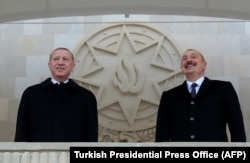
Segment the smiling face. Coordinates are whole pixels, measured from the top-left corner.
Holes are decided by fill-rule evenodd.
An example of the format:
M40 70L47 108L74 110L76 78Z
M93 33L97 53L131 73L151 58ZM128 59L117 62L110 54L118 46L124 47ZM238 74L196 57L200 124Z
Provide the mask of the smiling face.
M181 66L182 73L186 76L187 80L194 81L195 81L201 77L204 76L205 71L207 63L206 62L202 54L199 52L193 49L189 49L185 51L182 57Z
M63 81L67 80L71 73L74 69L74 67L75 67L73 54L67 49L63 48L58 48L51 53L49 63L48 62L49 69L51 72L53 78L59 82L63 82Z

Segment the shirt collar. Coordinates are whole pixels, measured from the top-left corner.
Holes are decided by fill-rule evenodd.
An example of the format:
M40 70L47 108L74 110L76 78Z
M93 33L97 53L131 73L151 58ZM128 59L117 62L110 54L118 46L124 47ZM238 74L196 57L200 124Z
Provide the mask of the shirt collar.
M51 82L54 84L61 84L53 78L51 78ZM69 81L67 78L67 80L62 83L66 83L65 84Z
M197 85L197 87L200 87L205 78L203 77L205 76L202 77L195 81L195 82ZM191 84L194 82L188 81L187 82L187 86L190 90L191 88Z

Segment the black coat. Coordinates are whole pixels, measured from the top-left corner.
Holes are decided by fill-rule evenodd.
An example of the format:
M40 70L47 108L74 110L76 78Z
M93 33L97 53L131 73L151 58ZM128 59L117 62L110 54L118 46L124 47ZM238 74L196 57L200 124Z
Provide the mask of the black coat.
M185 142L188 141L213 142L224 142L228 141L227 130L227 125L231 135L231 142L245 142L246 138L242 113L238 97L231 83L226 81L211 80L206 77L201 86L195 99L192 99L185 82L181 85L168 91L164 91L161 98L157 117L156 128L156 142L181 141Z
M90 91L78 85L70 79L67 84L52 84L50 77L48 79L39 84L28 87L23 93L19 107L17 119L15 138L14 141L19 142L98 142L98 126L97 103L94 94Z

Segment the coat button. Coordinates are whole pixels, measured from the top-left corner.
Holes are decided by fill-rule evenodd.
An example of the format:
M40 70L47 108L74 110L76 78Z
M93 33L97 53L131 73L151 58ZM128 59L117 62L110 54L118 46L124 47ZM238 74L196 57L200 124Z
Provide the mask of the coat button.
M196 103L193 101L190 102L192 105Z
M195 118L194 117L190 117L190 121L194 121Z
M195 135L190 135L190 139L193 139L191 140L195 139Z

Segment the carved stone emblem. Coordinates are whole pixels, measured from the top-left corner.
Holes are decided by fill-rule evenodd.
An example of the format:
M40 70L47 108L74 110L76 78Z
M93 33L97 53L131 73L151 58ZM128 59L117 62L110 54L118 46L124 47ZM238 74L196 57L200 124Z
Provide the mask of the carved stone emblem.
M92 91L96 96L98 104L99 128L99 142L143 142L154 141L155 133L156 117L161 94L165 90L169 89L183 82L184 78L180 70L180 66L181 56L175 44L170 37L165 35L161 32L153 27L142 23L128 23L124 23L110 24L102 27L84 38L79 44L74 52L76 60L76 66L71 78L84 87Z

